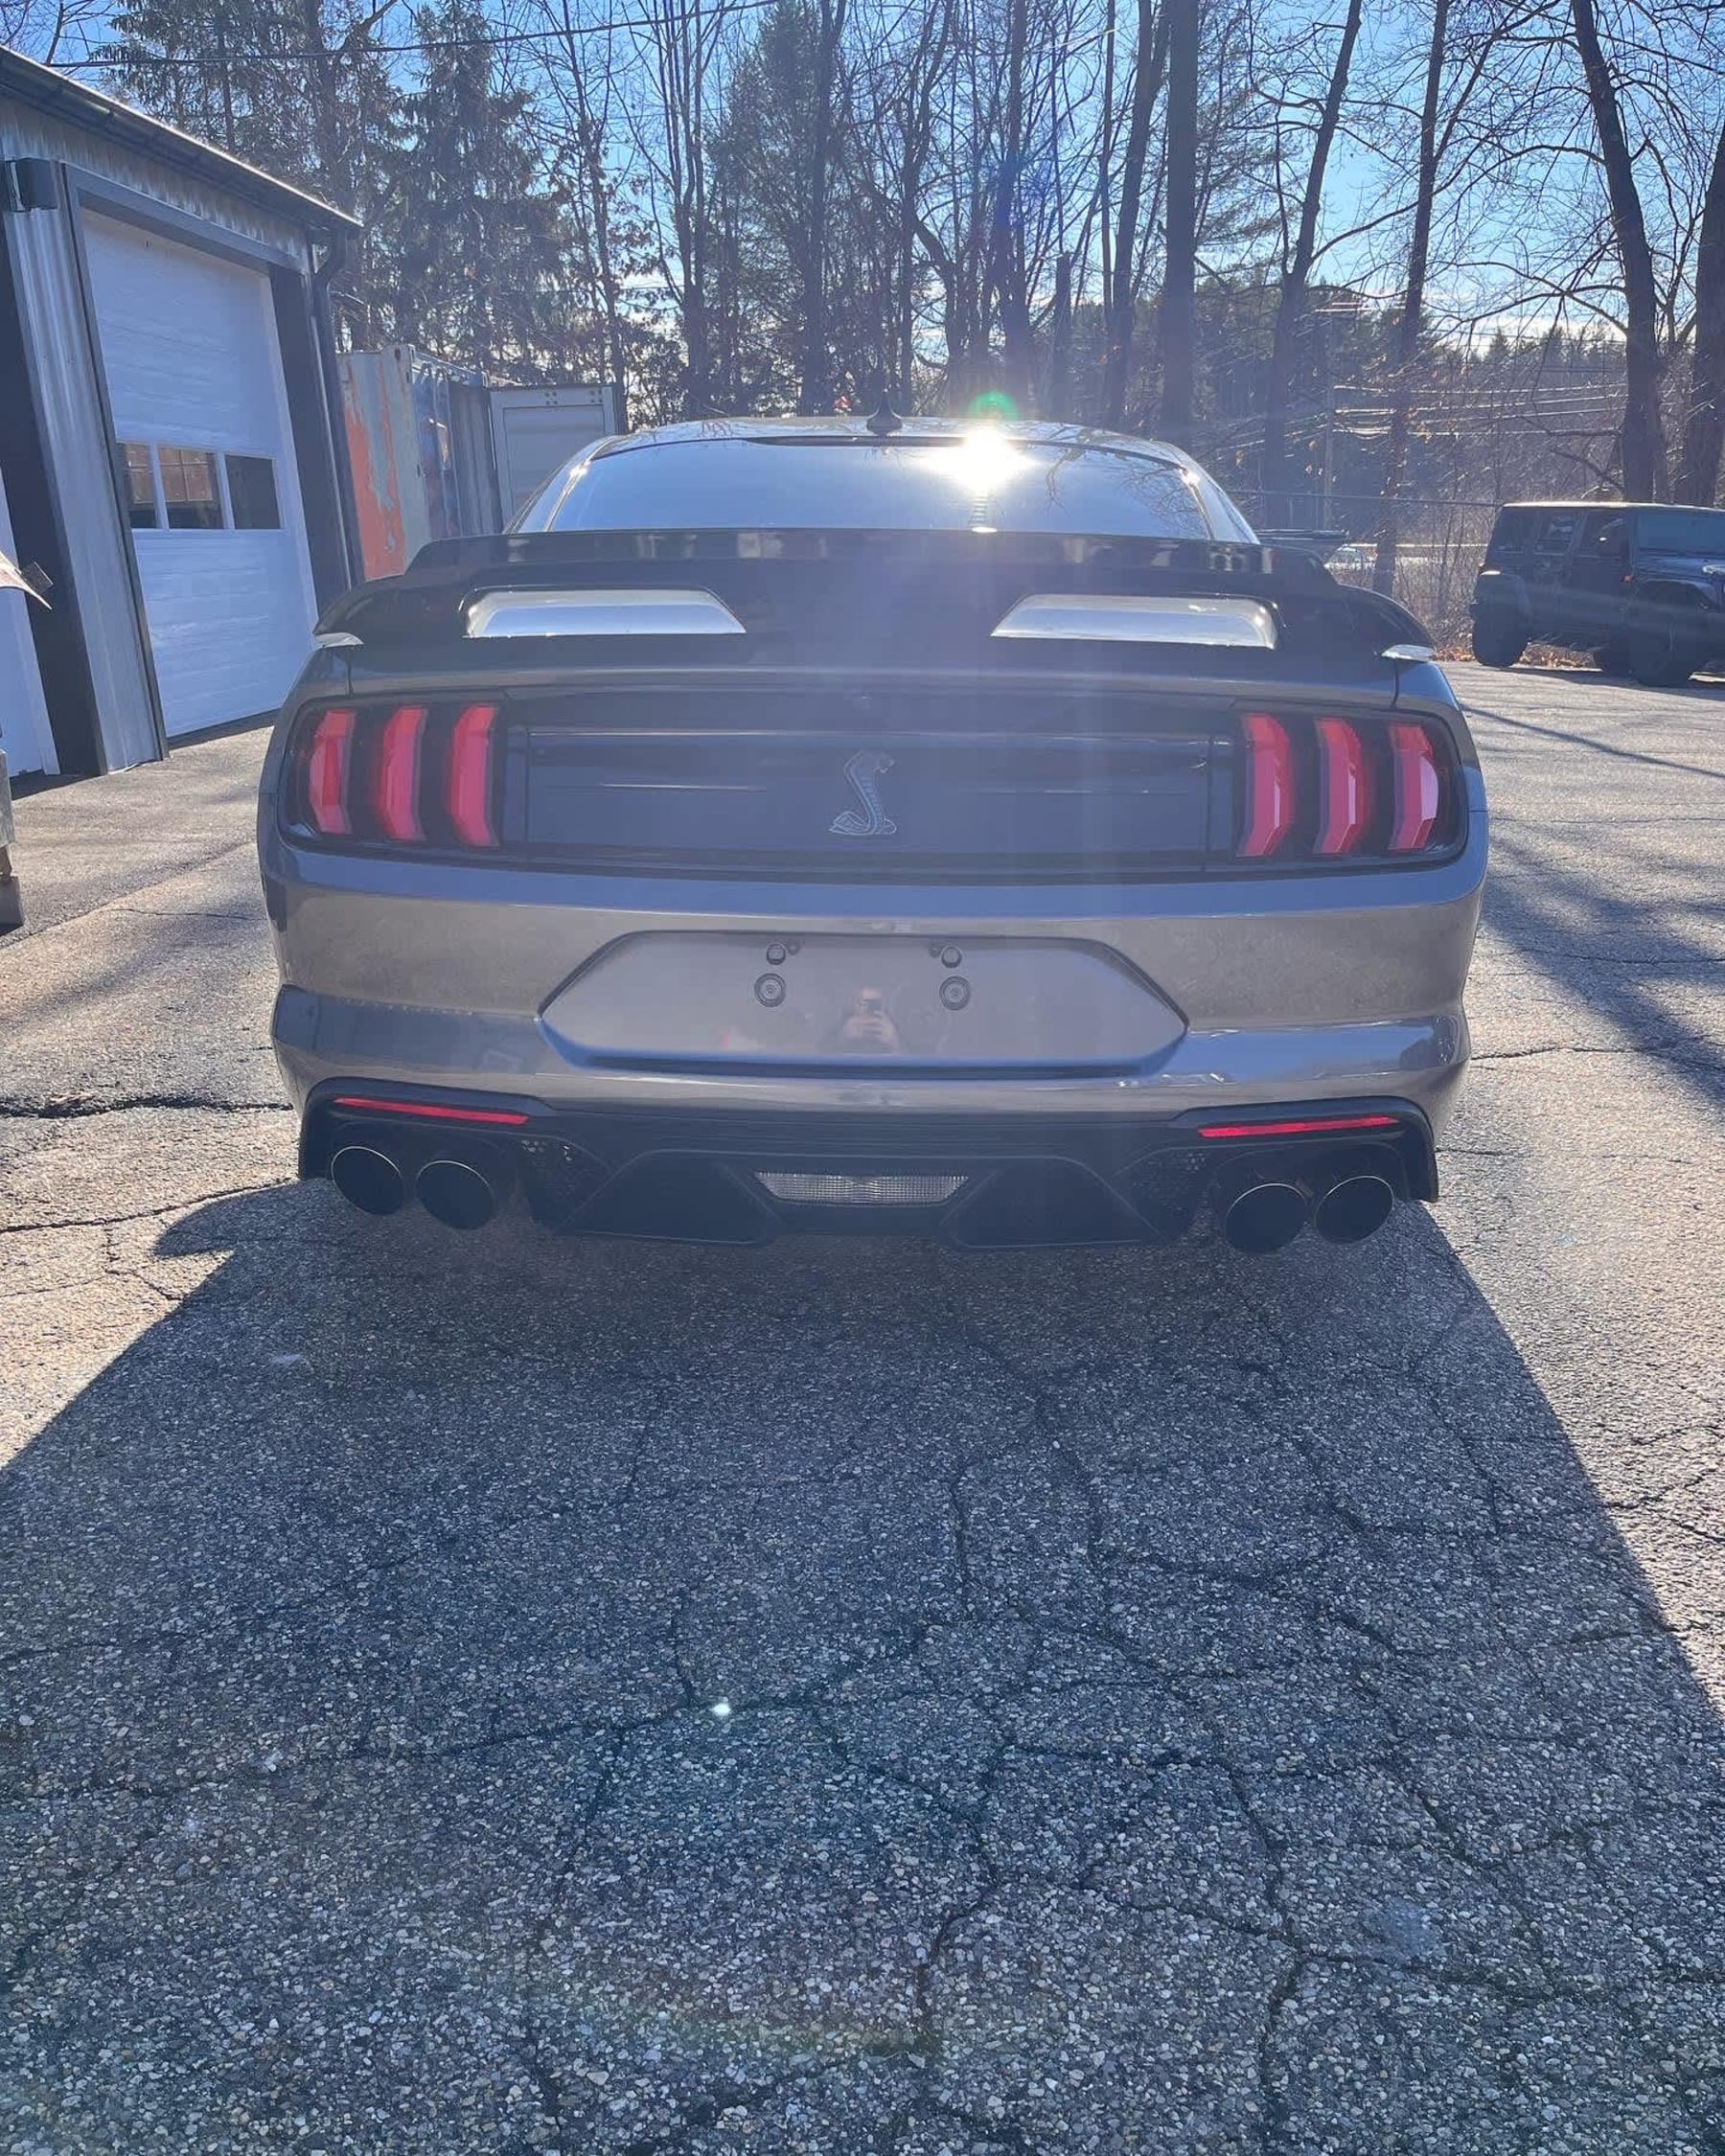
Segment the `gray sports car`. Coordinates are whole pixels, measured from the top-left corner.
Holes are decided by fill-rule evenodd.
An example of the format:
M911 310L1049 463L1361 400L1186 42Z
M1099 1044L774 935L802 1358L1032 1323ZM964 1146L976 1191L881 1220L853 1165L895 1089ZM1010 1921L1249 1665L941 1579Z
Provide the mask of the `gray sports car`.
M752 1243L788 1231L932 1232L965 1248L1171 1240L1210 1212L1237 1249L1274 1250L1304 1228L1347 1243L1438 1188L1433 1145L1469 1052L1462 1001L1486 861L1485 811L1477 759L1457 703L1413 618L1386 599L1335 583L1311 550L1260 543L1220 488L1184 454L1152 442L1068 427L908 421L875 417L695 424L601 442L573 460L502 537L432 543L403 575L360 586L334 607L274 735L263 778L259 851L282 977L272 1036L301 1117L300 1169L380 1215L414 1200L450 1227L477 1227L518 1192L540 1221L578 1232Z

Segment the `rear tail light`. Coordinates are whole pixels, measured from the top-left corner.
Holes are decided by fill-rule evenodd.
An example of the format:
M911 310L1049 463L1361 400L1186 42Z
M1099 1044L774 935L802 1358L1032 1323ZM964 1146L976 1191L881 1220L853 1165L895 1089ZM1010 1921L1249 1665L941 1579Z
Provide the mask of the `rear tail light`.
M352 708L327 709L315 722L308 747L305 785L307 817L314 829L326 836L347 836L351 830L349 809L352 747L357 714Z
M492 745L496 714L494 706L475 704L464 709L454 726L448 757L448 800L450 818L460 841L472 847L493 847L498 842L491 809Z
M1297 865L1323 862L1397 860L1447 852L1460 834L1461 795L1453 744L1438 722L1302 716L1254 711L1240 716L1235 752L1234 856L1240 860Z
M288 822L323 837L416 847L495 849L499 842L497 707L490 704L444 705L402 703L331 708L307 714L296 734L284 807Z
M1394 814L1390 843L1392 853L1415 852L1429 847L1440 814L1441 792L1440 771L1432 739L1424 728L1416 723L1392 722L1389 729L1394 770Z
M1291 742L1283 723L1267 714L1251 713L1242 720L1246 747L1245 773L1246 815L1238 851L1247 859L1262 859L1272 857L1287 837L1293 819L1294 787Z
M1321 822L1314 850L1322 857L1344 855L1357 850L1368 825L1370 790L1366 749L1359 729L1340 718L1321 718L1314 722L1320 755Z
M416 842L425 837L418 807L421 770L421 750L427 715L426 707L410 705L398 708L384 723L379 755L374 799L378 819L387 837L400 841Z

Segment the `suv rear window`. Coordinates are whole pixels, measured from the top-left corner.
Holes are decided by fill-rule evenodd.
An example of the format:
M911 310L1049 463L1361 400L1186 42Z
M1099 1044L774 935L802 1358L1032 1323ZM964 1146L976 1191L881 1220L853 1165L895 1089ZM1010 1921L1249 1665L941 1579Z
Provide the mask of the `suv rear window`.
M1549 515L1541 521L1533 540L1534 551L1543 555L1562 555L1569 551L1575 540L1581 522L1581 513L1573 511Z
M1636 518L1637 544L1644 551L1683 554L1712 554L1725 559L1725 510L1693 509L1648 512Z
M1526 550L1530 543L1536 521L1536 513L1527 510L1505 510L1500 513L1491 538L1489 552L1493 559L1507 554L1518 554Z

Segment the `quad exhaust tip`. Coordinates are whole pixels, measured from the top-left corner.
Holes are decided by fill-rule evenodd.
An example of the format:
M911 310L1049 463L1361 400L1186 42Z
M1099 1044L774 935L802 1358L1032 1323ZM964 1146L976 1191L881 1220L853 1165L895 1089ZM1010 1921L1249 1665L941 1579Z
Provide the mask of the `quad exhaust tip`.
M341 1146L331 1158L329 1171L332 1181L342 1196L358 1208L376 1216L386 1216L400 1210L405 1201L406 1187L401 1168L389 1155L365 1143L351 1143Z
M494 1217L510 1181L509 1164L475 1147L462 1146L425 1159L411 1178L411 1193L426 1210L446 1227L466 1231L482 1227ZM409 1197L410 1154L407 1166L394 1154L378 1145L353 1141L339 1145L329 1161L329 1178L342 1196L358 1208L377 1217L400 1212Z
M1214 1201L1226 1240L1234 1250L1251 1254L1272 1254L1292 1243L1309 1222L1322 1238L1335 1246L1361 1243L1386 1225L1398 1202L1395 1185L1371 1155L1332 1155L1325 1169L1310 1183L1285 1169L1241 1166L1216 1182Z
M483 1169L471 1160L441 1156L425 1162L415 1180L415 1193L422 1206L442 1224L454 1229L472 1230L486 1226L497 1209L498 1193Z
M1222 1222L1225 1237L1232 1249L1250 1254L1270 1254L1289 1245L1305 1226L1311 1210L1311 1193L1295 1180L1252 1179L1223 1196Z
M1396 1204L1394 1188L1387 1179L1377 1173L1350 1173L1332 1182L1320 1198L1313 1211L1313 1224L1320 1235L1332 1244L1345 1245L1365 1241L1387 1222Z

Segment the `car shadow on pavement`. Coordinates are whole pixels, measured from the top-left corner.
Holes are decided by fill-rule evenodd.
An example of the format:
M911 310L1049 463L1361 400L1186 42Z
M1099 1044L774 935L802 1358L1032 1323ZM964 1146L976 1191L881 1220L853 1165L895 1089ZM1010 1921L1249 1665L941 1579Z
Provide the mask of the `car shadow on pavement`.
M151 1265L217 1261L200 1286L100 1375L0 1479L10 1961L0 1961L0 2140L11 2145L675 2149L1717 2148L1725 2129L1725 1873L1717 1860L1725 1732L1612 1517L1696 1463L1659 1442L1626 1446L1618 1485L1598 1487L1458 1258L1422 1213L1350 1252L1311 1240L1255 1265L1217 1247L958 1259L917 1245L783 1242L760 1253L555 1243L518 1224L461 1241L417 1218L378 1226L310 1185L213 1203L166 1229Z
M1719 1037L1716 982L1722 954L1717 876L1710 864L1678 858L1657 864L1650 881L1644 872L1650 852L1644 834L1637 832L1637 880L1615 878L1610 833L1591 837L1585 869L1519 833L1493 836L1499 872L1487 888L1486 926L1547 984L1553 984L1615 1030L1606 1038L1582 1042L1579 1052L1652 1057L1709 1107L1725 1106L1725 1041Z

